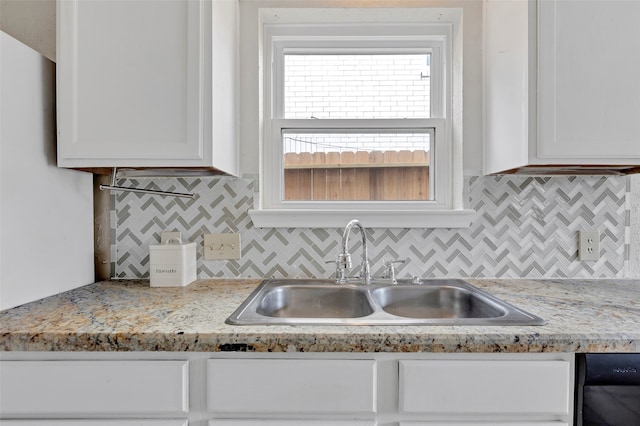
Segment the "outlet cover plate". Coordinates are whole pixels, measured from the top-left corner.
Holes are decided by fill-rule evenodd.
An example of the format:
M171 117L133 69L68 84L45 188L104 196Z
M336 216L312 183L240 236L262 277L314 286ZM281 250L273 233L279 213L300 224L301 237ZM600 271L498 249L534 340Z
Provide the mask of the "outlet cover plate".
M241 242L239 233L219 233L215 234L204 234L204 260L219 260L240 259L241 251Z
M600 256L600 231L592 231L580 230L579 233L579 259L582 261L595 261L599 260Z

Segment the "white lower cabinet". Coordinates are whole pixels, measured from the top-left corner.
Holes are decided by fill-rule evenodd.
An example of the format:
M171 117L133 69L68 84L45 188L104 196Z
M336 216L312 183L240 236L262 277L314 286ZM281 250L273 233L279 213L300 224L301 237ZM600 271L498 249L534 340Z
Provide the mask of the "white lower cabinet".
M188 426L187 421L183 420L11 420L9 421L0 421L3 426L61 426L65 425L74 426Z
M264 359L216 359L208 361L207 382L207 402L208 410L214 412L255 413L366 413L372 414L376 412L376 376L374 360L344 360Z
M230 420L213 420L209 422L209 426L282 426L363 426L375 426L375 421L349 420L300 420L296 419L292 420L280 419L267 420L237 419Z
M422 416L440 417L452 420L414 421L400 421L401 426L568 426L572 411L572 364L569 360L499 359L443 359L419 360L399 360L399 412ZM470 422L455 421L456 418L474 421ZM521 417L522 421L504 419ZM478 422L479 418L493 419ZM545 418L551 421L533 420Z
M186 419L189 408L188 399L189 373L188 360L101 360L97 361L77 360L2 360L0 364L0 420L3 425L28 426L41 426L69 424L75 426L103 426L107 425L126 426L186 426ZM157 416L172 417L172 419L144 420L130 420L123 417L148 417L153 418Z
M473 423L465 422L463 423L457 422L400 422L399 426L570 426L565 422L500 422L492 421L490 422L471 422Z
M185 414L188 410L188 361L8 361L3 363L0 371L2 395L2 412L9 414L132 414L156 413L169 414Z
M552 360L547 361L487 360L441 360L399 361L399 386L400 410L405 413L504 414L524 413L554 415L569 415L570 404L570 363L566 361Z
M323 354L310 354L305 358L290 359L285 355L273 355L262 358L211 359L207 361L207 410L220 419L210 421L210 426L296 425L313 426L391 425L412 426L568 426L572 418L572 356L473 355L433 354L371 354L371 359L350 359L352 354L344 354L342 359L332 359L340 354L328 354L329 359L312 359Z
M248 425L274 426L281 425L322 426L374 426L376 421L346 420L350 417L373 416L376 412L376 364L375 360L323 359L212 359L207 362L207 410L217 414L254 415L254 419L224 419L212 421L211 425L233 426ZM259 418L276 415L304 416L309 415L336 415L345 419L310 420L279 418L269 419Z
M60 353L0 352L0 425L12 426L350 426L567 426L573 423L573 405L574 355L570 354L324 353L154 353Z

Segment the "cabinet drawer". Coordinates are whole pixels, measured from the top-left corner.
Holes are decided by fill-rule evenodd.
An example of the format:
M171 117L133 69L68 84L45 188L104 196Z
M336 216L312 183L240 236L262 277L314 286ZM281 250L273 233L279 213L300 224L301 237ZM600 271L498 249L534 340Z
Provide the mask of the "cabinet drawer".
M284 420L279 419L265 420L261 420L253 419L249 420L243 419L230 419L226 420L212 420L209 422L209 426L375 426L376 422L373 420L294 420L290 419Z
M15 420L11 421L1 421L2 426L86 426L188 426L188 422L185 420Z
M264 413L374 413L376 409L376 386L375 361L371 360L243 360L217 359L208 361L207 405L209 410L217 412Z
M7 361L3 361L0 370L2 402L2 414L60 414L117 413L121 414L148 413L186 413L188 409L188 361Z
M565 422L554 421L540 422L535 421L533 422L498 422L494 421L480 422L469 423L467 422L440 422L436 421L434 422L400 422L398 426L570 426Z
M505 413L568 414L570 399L570 363L566 361L498 361L435 360L431 361L400 361L400 410L409 413Z

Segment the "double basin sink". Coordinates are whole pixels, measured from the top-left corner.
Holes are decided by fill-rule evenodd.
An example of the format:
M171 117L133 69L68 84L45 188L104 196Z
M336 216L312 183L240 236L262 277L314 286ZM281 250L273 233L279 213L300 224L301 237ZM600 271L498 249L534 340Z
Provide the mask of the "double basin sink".
M228 324L246 325L251 324L276 325L498 325L542 325L546 322L541 318L526 312L483 291L462 280L454 279L426 280L417 285L410 280L398 280L398 284L392 284L388 281L378 283L374 281L369 284L336 284L333 280L310 279L275 279L263 281L227 320Z

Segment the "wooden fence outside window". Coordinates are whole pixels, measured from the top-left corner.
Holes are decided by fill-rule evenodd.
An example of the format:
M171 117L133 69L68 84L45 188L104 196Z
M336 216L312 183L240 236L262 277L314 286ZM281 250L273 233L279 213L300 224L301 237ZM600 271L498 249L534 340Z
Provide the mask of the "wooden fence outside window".
M285 153L284 160L285 200L293 201L298 200L382 201L424 201L430 199L429 181L430 156L428 151L420 150L395 151L319 152Z

